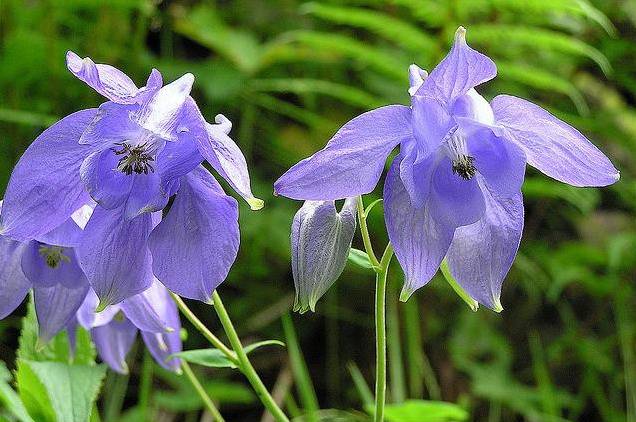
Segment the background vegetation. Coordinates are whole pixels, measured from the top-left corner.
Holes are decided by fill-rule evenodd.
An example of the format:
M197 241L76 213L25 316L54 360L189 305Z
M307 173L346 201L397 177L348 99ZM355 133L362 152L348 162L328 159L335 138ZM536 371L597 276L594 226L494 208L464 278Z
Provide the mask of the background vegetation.
M279 338L289 345L253 353L254 363L292 415L316 406L296 345L301 345L320 409L342 409L321 412L324 420L364 420L365 382L373 383L373 281L370 273L351 265L312 314L286 316L294 296L289 256L289 225L299 203L271 196L271 183L291 165L320 148L340 125L362 111L387 103L408 103L407 67L412 61L429 70L444 55L459 24L468 28L468 42L497 61L500 76L480 89L488 100L501 91L537 102L583 131L604 150L622 172L621 182L605 190L579 189L563 186L529 169L525 186L526 226L520 254L505 284L500 315L482 308L474 314L439 276L404 304L396 302L402 276L395 265L390 277L389 398L393 403L409 398L439 399L460 404L474 421L636 421L636 158L636 0L599 0L371 0L321 1L277 0L193 1L1 0L0 5L0 189L4 189L12 166L36 135L59 118L81 108L94 107L103 100L66 71L64 60L67 49L119 67L141 85L152 67L158 68L169 81L188 71L197 75L194 94L209 121L220 111L234 122L233 136L248 157L256 193L268 203L258 214L241 205L242 245L236 265L220 289L243 339ZM202 404L184 378L166 373L153 363L140 345L129 355L130 376L107 374L98 405L102 420L199 420ZM263 409L239 374L229 369L195 368L228 420L259 420ZM0 358L13 370L19 327L26 308L0 323ZM375 240L386 239L380 206L369 217ZM191 304L212 330L219 331L219 322L208 307ZM190 333L185 348L206 347L202 339L184 323Z

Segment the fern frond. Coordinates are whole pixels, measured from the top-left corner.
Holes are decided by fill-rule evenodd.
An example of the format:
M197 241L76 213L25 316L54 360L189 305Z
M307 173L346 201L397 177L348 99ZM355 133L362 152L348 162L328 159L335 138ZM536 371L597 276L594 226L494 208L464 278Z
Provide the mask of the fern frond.
M379 48L353 39L347 36L330 33L302 30L286 32L276 40L279 42L296 43L313 49L320 54L330 54L336 57L343 56L353 59L371 67L389 77L399 80L405 80L408 67L413 60L406 59L404 54L397 51L391 53L386 52Z
M492 24L486 24L482 25L474 25L470 27L469 32L470 41L488 45L507 46L511 44L537 50L547 49L569 54L587 57L594 61L606 75L610 74L612 71L611 65L605 56L600 51L586 43L575 38L555 31L534 27Z
M367 30L402 47L407 50L422 52L431 58L436 57L439 52L439 47L437 42L434 38L407 22L380 12L367 9L335 6L318 3L307 3L300 8L304 12L331 22Z
M554 91L567 96L574 104L580 114L585 115L589 115L589 108L581 92L568 80L555 76L551 73L543 71L533 67L525 66L503 61L497 61L498 72L498 76L503 79L523 84L529 87L535 88L546 91Z
M351 105L365 109L379 107L385 103L383 100L379 99L364 91L345 85L323 80L315 79L287 78L279 79L258 79L250 82L250 88L256 91L263 92L293 93L298 94L314 93L333 97Z

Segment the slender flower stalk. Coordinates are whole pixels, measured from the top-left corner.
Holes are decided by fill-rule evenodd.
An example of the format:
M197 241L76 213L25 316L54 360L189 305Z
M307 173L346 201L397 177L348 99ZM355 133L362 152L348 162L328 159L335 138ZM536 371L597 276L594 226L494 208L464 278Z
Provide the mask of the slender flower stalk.
M239 364L236 354L211 332L196 316L179 296L171 292L172 297L182 313L204 337L215 347L223 352L230 361L238 366Z
M360 228L363 240L364 247L371 262L374 267L379 267L380 264L374 253L369 234L368 229L362 196L361 195L357 197L358 211L358 218L360 221Z
M370 236L366 222L366 216L362 196L358 196L358 215L360 222L360 229L366 253L367 253L376 273L375 312L376 348L376 372L375 395L374 422L384 421L384 410L386 398L386 373L387 369L386 360L386 288L389 265L394 253L391 243L388 243L382 256L379 262L372 249Z
M380 261L380 269L376 274L376 290L375 313L376 341L376 373L375 396L375 404L374 421L379 422L384 420L384 409L386 398L386 374L387 370L386 357L386 291L388 271L390 262L393 255L393 248L389 242Z
M195 389L203 401L206 407L212 415L215 421L221 422L225 421L220 412L216 407L211 399L200 382L196 377L194 373L186 361L182 361L181 366L184 372Z
M235 352L239 362L238 366L247 378L262 402L272 415L277 422L290 422L287 417L277 404L261 380L244 350L240 340L220 297L216 289L212 296L214 307L227 335L231 345Z

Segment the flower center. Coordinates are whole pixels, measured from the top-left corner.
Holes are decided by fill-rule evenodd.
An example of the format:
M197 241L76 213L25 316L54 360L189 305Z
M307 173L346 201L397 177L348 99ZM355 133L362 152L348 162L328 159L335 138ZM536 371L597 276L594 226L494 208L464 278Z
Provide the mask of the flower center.
M131 175L133 172L137 174L147 174L155 171L153 165L150 163L155 161L154 157L148 152L148 143L145 142L132 147L129 143L123 142L115 145L122 147L119 149L113 149L114 153L122 156L119 161L117 166L117 170L127 175Z
M53 246L41 245L39 248L39 252L40 254L46 262L47 266L55 270L62 262L70 263L70 258L63 254L64 248L57 246Z
M447 154L452 162L452 172L465 180L469 180L473 178L476 173L477 169L474 163L475 162L475 158L469 154L465 139L455 132L448 140L445 145Z
M465 180L470 180L474 176L476 172L476 168L474 164L475 158L471 156L467 155L462 155L456 160L452 161L452 172L460 176Z

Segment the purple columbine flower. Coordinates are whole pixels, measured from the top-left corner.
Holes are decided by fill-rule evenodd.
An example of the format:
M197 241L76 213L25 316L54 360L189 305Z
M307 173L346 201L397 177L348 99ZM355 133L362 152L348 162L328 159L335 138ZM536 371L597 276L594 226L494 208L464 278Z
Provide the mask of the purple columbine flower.
M405 301L413 292L431 279L446 255L453 276L475 300L494 309L502 309L499 300L502 282L512 264L520 242L524 214L521 190L526 162L552 178L576 186L607 186L617 181L620 175L608 158L577 130L538 106L522 99L506 95L496 96L490 104L476 92L475 87L495 77L497 68L492 60L467 46L464 27L457 30L452 50L430 74L413 65L410 70L412 106L390 105L362 114L344 125L321 151L295 165L275 183L275 193L295 199L310 200L333 200L369 193L376 186L390 152L399 145L400 153L393 161L384 186L385 218L390 240L407 278L400 298Z
M162 284L155 280L147 290L129 298L116 305L109 306L99 313L94 312L99 302L96 294L90 289L77 313L77 320L81 326L90 331L94 343L101 359L115 371L124 374L128 372L125 359L133 344L139 330L149 351L158 364L165 368L176 372L180 371L180 359L169 359L172 354L180 352L182 348L180 333L181 326L177 307L166 288Z
M0 236L0 282L2 286L0 290L0 319L4 318L19 306L32 288L38 325L38 340L41 345L51 340L57 333L69 326L83 301L89 288L88 282L78 263L75 248L79 242L83 228L91 211L90 207L86 206L76 211L65 223L35 240L24 242L18 242L5 236Z
M212 292L225 278L236 256L239 243L238 206L235 200L225 194L216 180L201 164L205 160L256 210L264 203L252 195L245 157L229 136L231 122L221 114L216 117L216 124L207 124L190 94L194 78L190 73L163 87L161 73L153 69L145 87L139 89L128 76L111 66L96 63L68 52L67 65L71 72L109 100L98 108L79 111L64 118L42 133L27 150L14 169L5 196L5 204L1 217L1 234L19 241L35 239L66 221L75 210L92 199L97 205L77 249L80 264L103 307L120 302L147 289L155 276L172 291L189 298L208 301ZM167 216L157 226L151 214L164 208L173 194L177 197Z
M356 228L356 198L348 198L345 202L341 211L337 212L334 201L306 201L295 215L291 226L291 245L293 277L296 291L294 310L303 313L309 310L314 311L317 302L341 275L345 267Z

